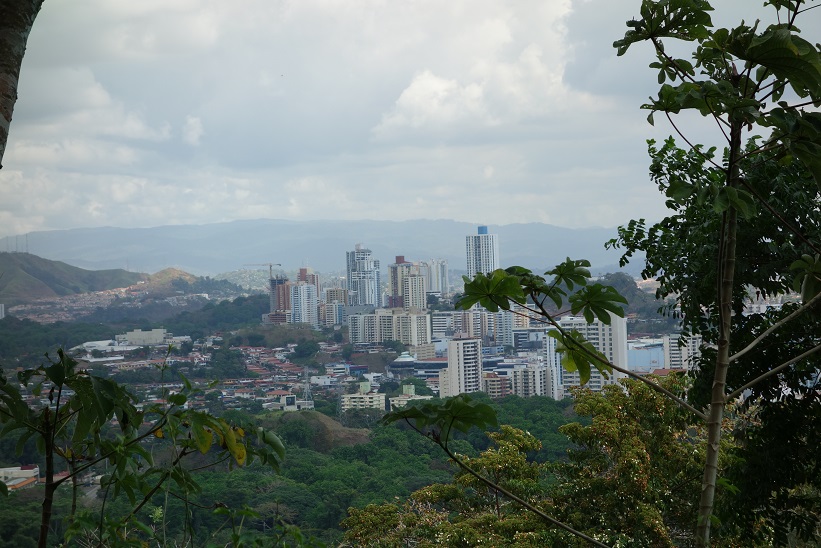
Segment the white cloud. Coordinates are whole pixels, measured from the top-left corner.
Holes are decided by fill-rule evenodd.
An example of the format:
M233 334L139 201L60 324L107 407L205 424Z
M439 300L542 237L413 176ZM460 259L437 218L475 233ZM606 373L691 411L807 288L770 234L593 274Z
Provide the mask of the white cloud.
M185 143L194 146L199 146L201 137L205 133L201 119L191 115L187 115L182 130L182 138Z
M463 126L488 126L497 124L488 113L484 103L482 87L475 83L461 85L456 81L437 77L428 70L414 77L410 85L405 89L397 100L395 108L389 113L383 116L382 121L373 131L379 136L389 134L394 129L406 127L415 129L422 128L438 129L447 128L456 124Z
M8 149L0 173L0 235L26 230L92 225L145 226L268 217L346 219L449 218L490 223L547 221L570 226L615 225L633 217L658 217L664 211L653 186L647 182L644 139L661 131L649 128L637 106L655 90L655 75L645 67L651 59L639 50L617 59L611 46L637 8L632 0L540 0L364 1L216 0L84 0L48 0L43 7L30 37Z

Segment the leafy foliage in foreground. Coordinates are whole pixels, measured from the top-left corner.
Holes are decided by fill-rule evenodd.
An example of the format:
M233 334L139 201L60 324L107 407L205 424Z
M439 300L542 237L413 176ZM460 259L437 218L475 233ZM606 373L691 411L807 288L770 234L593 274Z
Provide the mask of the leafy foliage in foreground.
M68 539L94 539L102 543L114 542L123 536L125 530L134 527L150 539L155 534L153 529L136 518L138 513L160 489L185 500L200 487L186 465L191 456L214 454L217 462L224 462L232 466L243 466L257 461L277 469L284 453L284 446L274 434L253 426L233 424L204 412L188 409L186 405L194 390L184 377L182 391L167 394L167 403L138 406L135 397L115 381L91 375L78 367L78 362L60 351L57 359L35 369L21 371L13 381L0 375L0 436L19 431L18 451L22 450L27 440L34 439L45 460L45 480L39 539L39 546L47 546L56 491L62 485L72 485L71 517L73 523L67 534ZM79 477L101 471L104 464L107 468L99 483L106 497L124 496L129 501L129 509L124 515L114 516L103 506L97 518L78 511ZM166 439L171 449L169 458L165 462L156 461L143 442ZM0 482L3 494L7 487Z
M451 483L433 485L416 491L405 503L393 502L351 510L344 523L347 541L358 545L389 546L402 544L404 538L423 546L485 543L495 546L588 546L588 542L546 520L536 512L525 510L510 498L511 494L541 513L550 515L590 538L609 546L666 546L689 545L694 541L691 523L695 515L694 494L698 492L704 448L691 424L691 416L674 402L640 381L624 380L621 386L610 386L599 394L579 388L575 408L587 421L564 425L560 429L574 445L567 461L539 463L526 458L542 444L531 434L507 425L488 433L493 445L477 456L468 456L452 451L452 460L460 467ZM388 415L387 421L408 421L435 440L445 443L444 433L485 426L492 420L486 405L461 395L448 405L432 403L417 411L405 410ZM687 386L682 378L674 376L655 380L667 390L682 393ZM725 545L738 544L738 531L731 528L717 533Z

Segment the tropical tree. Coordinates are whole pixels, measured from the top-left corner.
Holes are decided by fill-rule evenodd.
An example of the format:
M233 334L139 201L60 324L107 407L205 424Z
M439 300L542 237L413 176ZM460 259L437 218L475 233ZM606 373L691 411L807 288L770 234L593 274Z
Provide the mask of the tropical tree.
M714 28L710 15L712 8L705 0L655 1L643 0L639 18L629 21L626 36L614 44L621 56L636 42L649 42L655 49L656 59L650 66L658 71L659 95L644 106L652 123L655 114L662 113L688 145L686 153L675 152L669 144L653 157L670 207L677 213L656 227L648 239L640 235L638 246L627 245L628 252L645 247L649 254L665 254L670 243L679 261L652 264L649 270L662 274L663 291L672 292L679 286L689 290L679 297L689 325L715 345L711 366L701 368L711 381L706 417L707 445L697 524L697 541L700 546L709 546L718 478L724 409L748 389L800 362L821 348L817 334L799 338L800 349L768 364L767 371L740 386L727 385L730 367L742 369L748 356L767 344L767 338L772 332L789 330L798 316L805 320L819 300L821 263L817 226L818 189L821 185L821 114L814 109L821 101L821 58L818 47L801 36L797 24L812 7L802 0L771 0L764 2L776 11L772 25L743 24L731 29ZM767 326L743 348L735 344L734 318L744 313L746 292L751 289L767 296L788 289L790 285L800 289L804 304ZM720 161L713 150L691 144L676 124L673 116L690 110L710 119L719 128L725 147ZM748 258L741 239L751 234L775 256L788 258L796 272L790 272L785 261L775 261L756 270L742 270L740 259ZM668 42L694 43L693 62L675 57ZM792 184L803 172L811 174L817 186ZM692 228L687 241L674 241L682 232L675 230L688 222ZM786 184L791 207L784 207L777 195ZM755 131L768 132L767 138L745 141L745 135ZM759 176L768 170L773 178ZM707 222L697 226L698 216ZM691 165L676 165L676 159Z
M349 517L341 522L346 531L344 539L352 545L382 546L441 545L471 546L481 544L496 546L544 546L567 541L568 537L549 530L546 523L533 513L521 512L519 506L500 493L502 489L535 505L545 502L543 487L546 465L529 462L526 453L540 449L540 443L532 435L508 425L502 425L499 431L487 433L495 445L473 458L457 454L454 460L460 467L451 483L430 485L415 492L403 503L372 504L362 508L349 508ZM480 477L489 477L496 487L484 481Z
M138 514L158 493L169 492L184 500L198 490L198 484L186 465L196 455L215 455L210 464L197 461L198 467L222 463L242 466L258 460L277 470L285 450L277 437L261 428L240 425L188 408L187 403L196 390L183 378L183 390L166 394L167 404L137 406L136 397L112 380L95 376L80 368L78 362L60 351L57 359L35 369L21 371L13 381L0 375L0 435L19 432L18 451L32 438L44 456L45 479L38 547L47 547L56 490L63 484L71 485L71 528L68 535L76 539L93 539L102 544L117 542L130 527L151 538L156 532L138 519ZM105 500L123 494L131 504L125 516L114 518L108 513L104 502L98 516L82 512L78 506L79 478L101 471L104 464L107 469L100 481ZM160 462L147 447L149 443L160 445L165 458ZM0 481L0 490L6 495L6 486Z
M559 428L573 444L568 461L559 461L552 467L558 481L551 492L558 517L590 534L596 532L607 534L607 544L616 545L627 543L631 546L673 546L692 541L692 525L696 514L696 503L705 443L690 429L691 417L688 411L644 383L629 378L618 385L605 386L599 394L580 387L575 394L575 410L581 416L591 417L588 424L572 423ZM683 394L687 384L679 374L655 380L668 390Z
M809 359L821 349L820 328L803 329L801 321L819 327L815 306L821 301L821 249L818 243L820 219L818 209L821 180L821 114L814 108L821 104L821 58L817 47L801 36L797 23L813 7L801 0L770 0L764 3L776 11L772 25L742 24L732 29L714 28L710 15L712 8L705 0L642 0L639 17L628 22L629 31L615 45L621 55L637 42L650 42L657 55L651 67L659 72L660 93L642 107L650 111L649 122L661 112L688 146L680 151L671 140L658 150L651 142L651 175L664 193L673 215L648 230L643 221L630 222L613 244L626 248L624 262L637 250L647 253L646 276L659 276L659 296L673 296L688 331L702 334L706 343L700 369L704 379L688 399L645 377L636 379L680 405L707 433L696 526L697 545L710 546L711 525L719 519L714 503L720 481L732 489L719 475L725 409L745 394L765 408L770 400L784 401L784 389L796 385L798 397L787 396L793 419L817 413L798 414L800 394L817 393L818 363ZM611 287L589 283L589 262L571 259L540 276L518 266L466 279L465 294L457 306L466 308L478 303L492 311L518 304L553 326L565 369L578 371L584 384L594 366L606 374L616 372L635 377L633 373L609 362L577 333L563 331L556 319L564 306L589 320L609 323L610 314L622 315L623 298ZM723 154L691 143L675 124L675 115L689 110L710 119L724 140ZM780 503L772 504L773 493L760 493L756 500L771 510L771 523L816 490L817 466L813 477L796 475ZM792 289L800 293L801 303L750 323L742 318L748 311L748 294L770 296ZM409 419L448 425L447 410L442 407L421 417L405 416ZM668 42L688 42L696 47L691 60L678 58ZM794 440L784 447L807 447L808 433L793 423ZM801 506L802 525L817 519L817 501ZM775 340L790 341L763 361L755 357ZM800 527L794 532L804 537L816 533L816 527ZM811 397L807 405L816 410L819 399ZM738 327L755 329L745 337ZM788 470L801 469L794 458ZM736 441L745 441L741 430ZM756 138L754 131L768 134Z

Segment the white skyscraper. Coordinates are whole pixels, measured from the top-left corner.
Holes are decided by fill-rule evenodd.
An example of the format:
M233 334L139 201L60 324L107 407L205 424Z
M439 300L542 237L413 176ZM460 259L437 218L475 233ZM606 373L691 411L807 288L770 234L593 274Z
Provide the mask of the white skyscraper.
M291 287L290 295L291 315L290 323L303 323L308 324L315 328L319 328L318 309L318 299L316 286L306 282L299 282Z
M680 341L678 336L665 335L663 339L664 363L666 368L691 370L695 361L701 356L701 346L703 341L701 335L694 335L687 337Z
M611 315L611 324L607 325L597 320L589 324L582 316L572 316L568 315L561 318L559 322L562 328L568 331L576 330L612 363L626 369L627 365L627 338L626 319ZM595 367L591 367L591 376L586 386L595 391L600 391L605 385L613 384L625 375L613 371L606 379ZM579 372L570 372L560 367L561 381L559 388L563 390L563 397L569 396L568 388L580 385Z
M477 235L470 235L466 237L467 276L472 279L479 272L486 274L500 268L498 235L487 233L487 226L479 226Z
M425 278L421 276L410 276L403 279L402 295L403 299L403 308L407 311L424 311L427 307L427 299Z
M347 282L349 305L364 305L381 306L381 283L380 264L378 260L373 259L371 250L362 248L361 244L356 244L355 250L346 253L347 263Z
M425 267L423 274L428 278L428 291L437 293L446 294L449 292L448 274L448 263L446 259L433 259L423 264Z
M463 339L452 339L448 344L448 367L440 372L440 397L447 397L480 391L482 387L482 359L481 340L469 338Z

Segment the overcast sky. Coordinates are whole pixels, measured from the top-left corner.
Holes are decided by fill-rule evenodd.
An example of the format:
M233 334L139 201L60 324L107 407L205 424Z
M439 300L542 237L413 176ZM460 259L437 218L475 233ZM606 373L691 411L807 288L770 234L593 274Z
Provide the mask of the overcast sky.
M647 177L646 138L668 136L670 126L649 127L639 105L658 88L648 48L637 48L618 59L611 43L623 35L626 21L638 14L639 0L432 1L354 0L46 0L29 40L9 142L0 176L0 236L37 230L100 226L139 227L262 218L295 219L451 219L489 225L537 221L568 227L615 226L638 216L656 220L664 214L662 200ZM716 20L732 23L762 15L758 1L718 0Z

